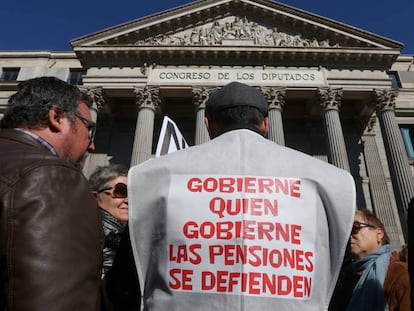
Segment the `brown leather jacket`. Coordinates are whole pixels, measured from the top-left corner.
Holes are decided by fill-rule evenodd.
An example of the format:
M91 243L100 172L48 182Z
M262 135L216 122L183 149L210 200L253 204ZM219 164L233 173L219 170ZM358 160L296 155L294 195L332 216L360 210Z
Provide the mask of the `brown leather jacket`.
M411 311L410 292L410 282L407 263L400 261L397 253L393 253L390 259L390 262L386 276L383 287L385 296L386 296L389 308L389 311Z
M102 261L103 234L100 216L87 181L78 168L67 161L53 155L27 134L15 130L3 129L0 133L0 310L28 310L33 311L56 310L61 311L100 310L100 281Z

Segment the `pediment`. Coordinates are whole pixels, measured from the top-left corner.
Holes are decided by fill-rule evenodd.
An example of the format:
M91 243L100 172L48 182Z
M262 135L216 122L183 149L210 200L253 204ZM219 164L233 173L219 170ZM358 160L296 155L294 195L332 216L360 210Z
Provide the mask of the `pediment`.
M403 45L387 38L270 0L201 0L157 14L145 17L73 40L71 43L80 61L86 66L116 65L135 66L138 59L143 63L154 62L166 64L222 64L224 59L228 65L262 65L265 58L268 65L276 65L283 62L285 66L329 66L333 64L338 67L346 67L352 64L372 68L388 68L399 55Z
M402 44L380 36L307 12L269 0L224 0L220 1L202 0L157 14L142 18L89 35L73 40L72 44L74 48L82 46L133 46L137 47L146 46L247 46L290 47L371 48L376 49L402 49Z

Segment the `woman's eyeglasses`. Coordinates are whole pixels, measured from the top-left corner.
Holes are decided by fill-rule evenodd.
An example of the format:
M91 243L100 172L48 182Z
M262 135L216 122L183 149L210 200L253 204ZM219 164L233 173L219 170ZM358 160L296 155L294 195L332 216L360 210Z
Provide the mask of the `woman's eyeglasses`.
M354 221L352 228L351 234L356 234L363 228L369 227L371 228L375 228L377 227L366 223L363 223L358 221Z
M118 183L113 186L115 187L110 187L99 190L98 193L104 192L105 194L109 195L113 198L127 198L128 194L127 193L127 185L124 183ZM107 191L109 190L112 190L112 192Z

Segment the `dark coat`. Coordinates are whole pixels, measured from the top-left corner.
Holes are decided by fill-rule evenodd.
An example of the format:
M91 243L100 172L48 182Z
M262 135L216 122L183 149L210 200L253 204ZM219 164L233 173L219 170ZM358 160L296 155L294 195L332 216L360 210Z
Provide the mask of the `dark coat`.
M141 292L132 250L128 225L124 231L111 268L105 275L104 282L104 308L101 310L110 311L135 311L140 310L141 300Z
M383 286L383 290L389 307L389 311L411 311L410 305L410 283L407 264L405 262L401 262L397 253L393 253L390 259L389 265ZM343 269L330 304L329 310L334 311L345 311L352 297L353 290L359 279L359 276L353 273L350 261L345 261Z
M26 133L10 129L2 129L0 133L0 310L21 310L42 311L46 310L67 311L98 310L100 302L100 280L102 265L103 232L100 216L86 179L78 168L69 162L52 154Z

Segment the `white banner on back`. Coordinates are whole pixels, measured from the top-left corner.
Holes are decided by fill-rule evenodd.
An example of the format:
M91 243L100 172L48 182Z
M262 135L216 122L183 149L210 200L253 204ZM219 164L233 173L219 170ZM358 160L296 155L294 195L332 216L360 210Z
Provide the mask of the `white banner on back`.
M157 157L183 149L188 148L188 144L178 128L175 122L168 117L164 116L159 138L156 150L155 156Z
M256 296L307 300L311 296L314 277L316 227L316 191L313 184L305 180L293 178L250 176L204 175L172 175L168 198L167 233L168 261L166 275L170 289L174 291L196 292Z

